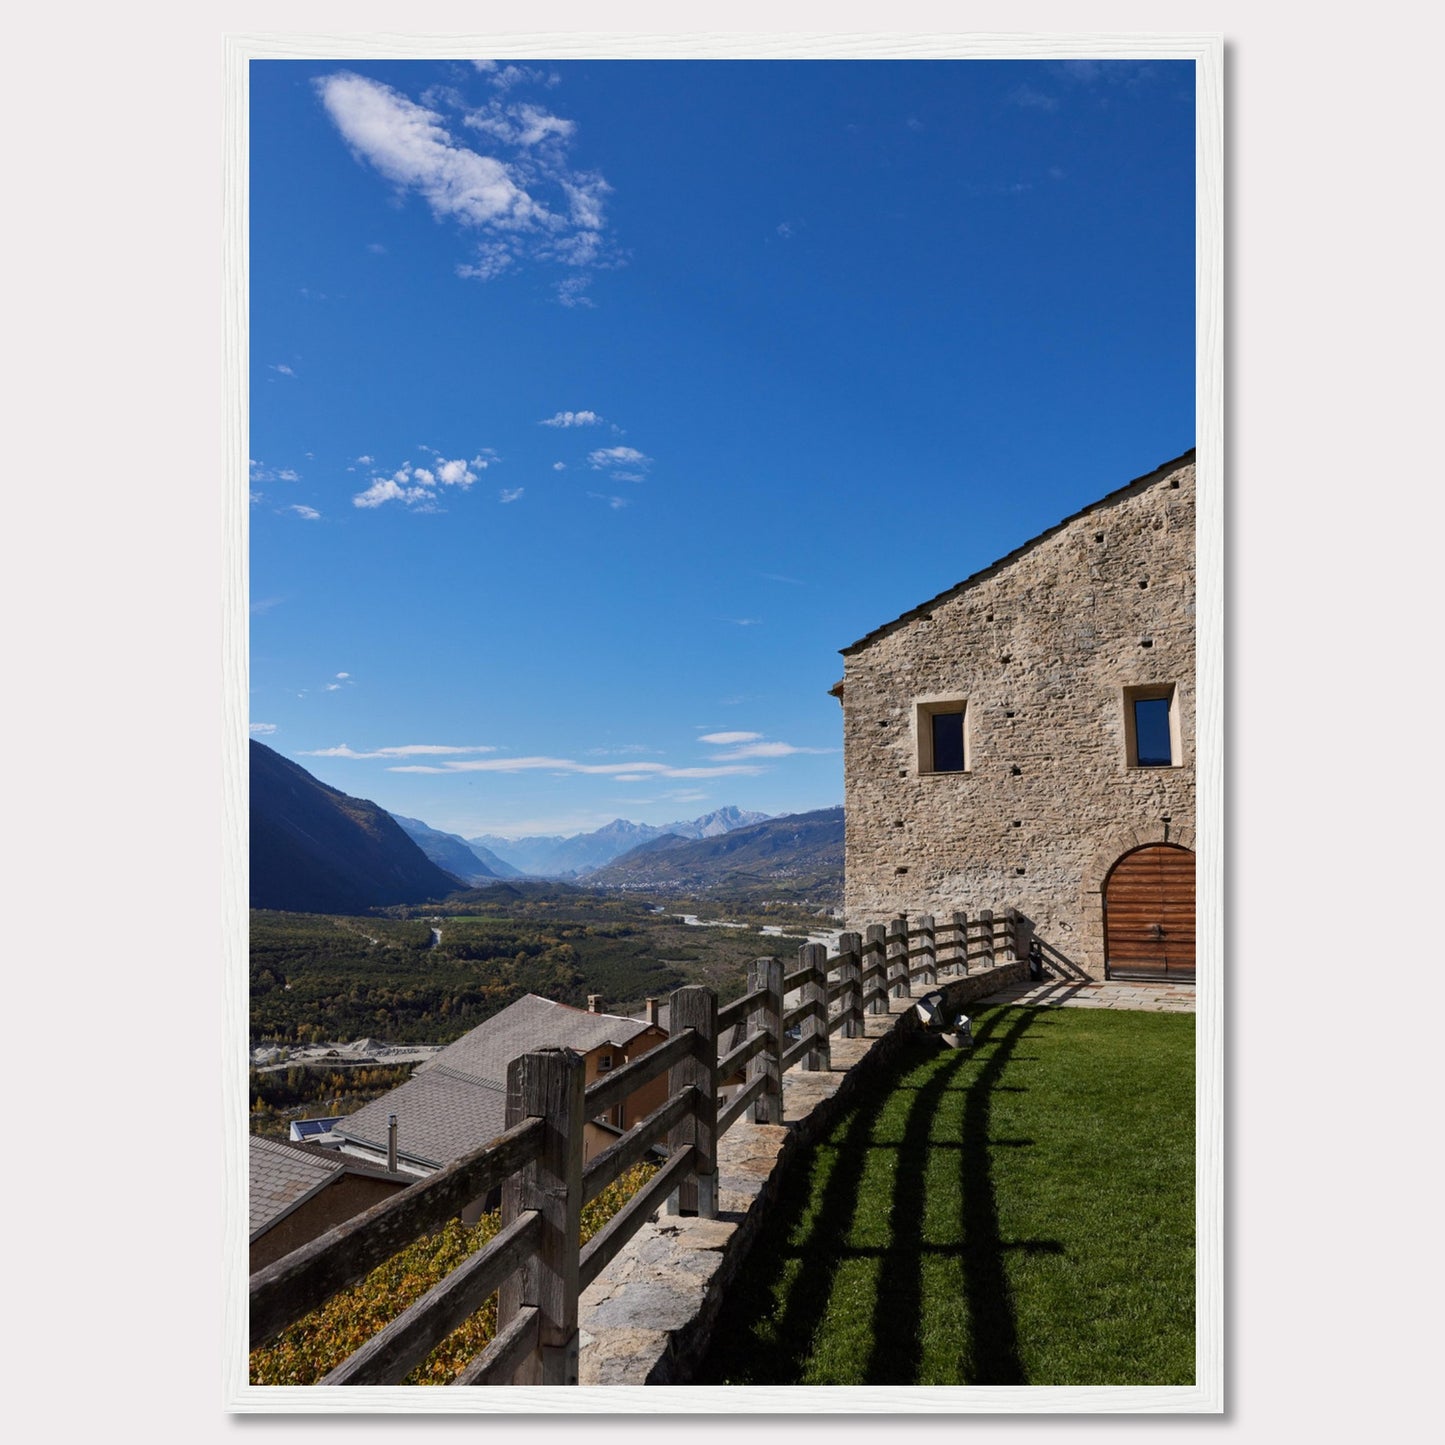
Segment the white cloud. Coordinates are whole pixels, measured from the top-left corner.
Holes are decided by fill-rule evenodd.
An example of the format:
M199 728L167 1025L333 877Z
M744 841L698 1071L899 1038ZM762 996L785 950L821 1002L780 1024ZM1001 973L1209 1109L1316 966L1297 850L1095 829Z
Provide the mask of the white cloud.
M343 758L352 760L385 759L418 756L436 756L463 755L496 751L496 747L489 745L461 746L441 745L406 745L387 747L366 751L354 751L344 743L330 748L301 752L302 756Z
M257 484L277 481L294 482L301 480L300 474L292 468L273 469L252 458L249 463L249 479L252 484Z
M249 725L249 731L251 735L271 735L277 733L277 725L272 723L258 722L254 722Z
M281 374L290 377L295 377L297 373L288 365L283 363L281 364L275 364L270 368Z
M388 477L375 476L368 489L353 496L353 505L360 508L377 508L390 501L397 501L420 510L435 510L438 488L455 487L466 490L491 463L487 456L479 454L469 460L444 458L432 448L422 446L420 450L431 451L438 458L432 467L418 466L409 461Z
M749 766L719 765L680 768L653 762L628 762L585 764L569 759L546 756L451 761L440 767L414 765L391 768L390 771L441 774L472 772L515 773L529 771L548 771L558 775L577 774L606 776L617 782L627 781L647 776L684 779L736 775L756 775L761 769Z
M373 464L375 459L370 455L362 455L355 459L358 464L365 465L369 465Z
M641 480L641 472L652 464L652 459L634 448L625 446L596 449L589 453L588 462L594 470L605 470L619 468L632 468L636 470L626 473L625 480Z
M559 303L569 309L579 307L591 309L595 307L594 301L585 293L591 277L580 275L566 278L556 285L556 293ZM586 264L575 256L567 263L572 264Z
M754 732L738 731L726 731L705 734L698 738L700 742L711 745L733 745L760 741L763 735Z
M524 488L518 487L514 489L502 489L499 494L499 501L503 504L507 504L513 502L521 497L524 493Z
M538 424L555 428L565 428L594 425L599 424L603 419L600 415L589 409L579 411L559 411L554 416Z
M506 105L494 100L486 109L469 113L465 118L465 124L512 145L530 149L544 143L569 140L576 131L576 123L549 113L537 105L527 102Z
M545 221L549 213L514 181L505 163L454 144L440 114L417 104L385 84L345 71L317 79L315 83L328 114L358 159L368 163L399 188L418 191L438 218L453 218L467 226L504 228L525 226Z
M347 672L339 672L334 676L339 680L349 680L351 675Z
M464 279L491 280L513 263L513 257L504 242L479 243L476 253L478 259L473 263L459 263L455 269L458 276Z
M762 619L752 618L723 618L718 619L738 626L746 627L760 625Z
M778 758L801 754L823 755L837 751L836 749L798 747L782 742L755 742L739 747L733 748L717 755L721 759L728 761L739 761L762 758Z
M341 684L332 682L325 685L325 689L327 692L340 690Z
M620 496L603 494L589 491L587 495L592 498L606 501L611 509L622 509L629 505L629 499Z
M315 520L320 518L321 514L311 507L300 504L293 504L283 509L294 513L303 520Z
M552 463L552 469L555 471L561 471L566 470L566 463L559 461Z
M535 103L495 97L479 108L470 108L458 90L438 86L423 93L419 102L383 83L345 70L317 79L315 88L327 113L357 160L371 167L402 193L419 194L439 220L451 221L478 237L475 253L454 268L460 277L487 281L527 258L580 268L619 264L619 258L604 245L606 180L594 172L573 170L567 154L578 132L576 122ZM510 65L481 72L501 92L526 81L551 85L558 78L529 68ZM558 289L563 305L591 305L584 293L589 277L573 276ZM463 143L450 127L454 121L476 133L482 149Z

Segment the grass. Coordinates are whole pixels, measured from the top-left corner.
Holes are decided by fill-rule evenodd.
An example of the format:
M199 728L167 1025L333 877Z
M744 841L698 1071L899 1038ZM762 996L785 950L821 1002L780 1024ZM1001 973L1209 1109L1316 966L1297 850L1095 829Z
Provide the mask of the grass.
M902 1051L884 1078L817 1145L800 1155L739 1279L727 1296L697 1383L810 1384L1158 1385L1192 1383L1194 1376L1194 1018L1183 1014L994 1008L975 1016L975 1049L955 1052L923 1039Z

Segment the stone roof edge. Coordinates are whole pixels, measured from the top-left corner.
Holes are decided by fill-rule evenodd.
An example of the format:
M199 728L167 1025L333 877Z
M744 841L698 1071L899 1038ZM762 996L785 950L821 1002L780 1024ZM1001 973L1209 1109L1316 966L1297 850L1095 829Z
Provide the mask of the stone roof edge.
M1162 476L1195 460L1196 448L1191 446L1186 452L1113 490L1026 541L1010 552L959 582L874 629L853 643L839 650L845 658L902 624L906 623L979 582L1077 521L1102 508L1121 500L1127 494L1142 489ZM829 691L837 696L842 682Z

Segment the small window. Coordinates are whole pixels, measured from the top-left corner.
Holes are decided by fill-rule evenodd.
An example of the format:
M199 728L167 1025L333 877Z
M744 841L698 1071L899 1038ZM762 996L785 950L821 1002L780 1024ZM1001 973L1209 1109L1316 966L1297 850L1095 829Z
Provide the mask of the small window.
M613 1055L609 1053L599 1055L597 1067L599 1073L610 1071L613 1067Z
M969 768L967 703L961 699L932 699L915 703L919 772L925 774L966 772Z
M1163 768L1177 766L1182 762L1176 688L1172 683L1125 688L1124 696L1127 763L1130 768Z

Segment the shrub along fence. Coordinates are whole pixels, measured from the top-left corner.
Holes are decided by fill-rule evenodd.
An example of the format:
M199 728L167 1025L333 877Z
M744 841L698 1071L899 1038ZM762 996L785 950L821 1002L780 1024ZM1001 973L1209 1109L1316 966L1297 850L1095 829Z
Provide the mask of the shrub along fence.
M720 1010L711 989L687 986L670 996L669 1041L587 1086L582 1058L568 1049L546 1049L517 1058L508 1067L506 1129L490 1143L250 1276L250 1347L255 1349L482 1196L501 1187L503 1226L494 1238L322 1379L324 1385L396 1384L496 1292L499 1299L497 1335L452 1383L457 1385L578 1383L578 1297L665 1200L669 1212L717 1217L716 1142L748 1109L759 1123L782 1123L782 1074L797 1062L810 1071L830 1068L830 1036L862 1037L865 1012L887 1013L887 1000L995 960L1018 956L1018 914L953 914L941 937L932 916L906 917L841 935L834 958L819 943L801 946L797 969L787 974L777 957L754 961L745 995ZM606 1113L645 1083L667 1073L668 1099L584 1167L584 1122ZM579 1245L581 1209L629 1169L658 1148L668 1161L585 1247ZM735 1080L737 1092L720 1108L719 1091ZM724 1037L733 1045L719 1057Z

